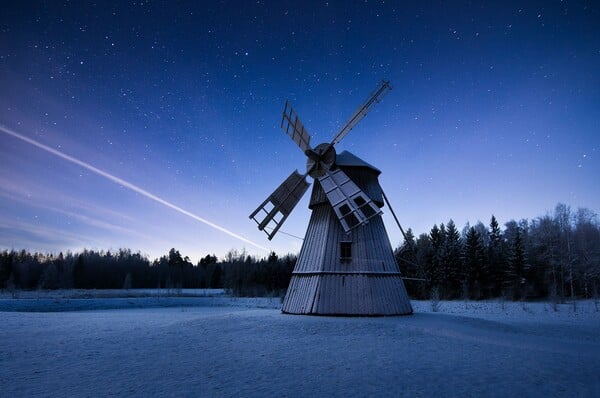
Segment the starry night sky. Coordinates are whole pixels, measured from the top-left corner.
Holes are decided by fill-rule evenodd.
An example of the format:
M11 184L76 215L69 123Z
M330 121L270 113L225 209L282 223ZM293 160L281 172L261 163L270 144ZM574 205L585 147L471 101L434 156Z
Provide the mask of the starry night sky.
M305 156L279 128L284 101L289 99L316 143L328 141L381 79L389 79L394 88L337 147L338 152L349 150L382 170L380 181L405 228L411 227L418 234L452 218L460 228L467 222L488 221L494 213L500 222L543 215L559 202L600 210L600 15L598 2L547 1L533 2L345 2L262 1L188 2L19 2L0 4L0 126L87 163L280 254L299 251L301 240L279 233L270 243L247 216L295 169L305 172ZM49 251L129 248L156 257L175 247L194 260L211 252L221 256L231 248L262 256L265 252L3 131L0 135L0 248ZM307 194L281 230L302 237L310 216ZM394 247L402 238L386 208L384 218Z

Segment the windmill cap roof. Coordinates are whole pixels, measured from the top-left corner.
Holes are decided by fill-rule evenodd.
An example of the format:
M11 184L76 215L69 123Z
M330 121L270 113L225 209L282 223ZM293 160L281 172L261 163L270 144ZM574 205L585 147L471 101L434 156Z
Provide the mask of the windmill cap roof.
M353 154L347 151L344 151L336 155L336 165L344 167L365 167L374 170L378 174L382 173L380 170Z

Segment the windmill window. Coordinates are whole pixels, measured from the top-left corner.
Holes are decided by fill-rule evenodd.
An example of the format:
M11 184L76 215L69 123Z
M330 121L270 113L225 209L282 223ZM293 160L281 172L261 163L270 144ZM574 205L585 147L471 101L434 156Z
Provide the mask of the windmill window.
M359 196L358 195L355 199L354 197L354 201L359 207L365 205L366 203L365 199L363 197Z
M350 207L346 204L343 205L339 207L340 211L340 212L342 216L345 216L351 212L351 211Z
M359 224L359 222L357 218L353 213L350 213L343 217L350 229L351 228L352 228Z
M366 217L366 218L370 218L376 215L376 213L374 209L366 201L363 197L359 196L353 199L356 204Z
M352 210L348 204L344 204L339 207L339 212L341 217L348 226L348 228L352 228L359 224L359 221L355 214L352 211Z
M351 249L352 242L345 241L341 241L343 242L340 242L340 259L343 261L350 261L352 256L352 247Z

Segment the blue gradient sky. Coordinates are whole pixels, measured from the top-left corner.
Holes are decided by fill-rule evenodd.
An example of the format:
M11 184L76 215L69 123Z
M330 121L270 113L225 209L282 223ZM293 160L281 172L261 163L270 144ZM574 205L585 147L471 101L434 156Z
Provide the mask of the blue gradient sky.
M380 181L403 224L419 233L451 218L460 226L480 220L487 224L492 213L503 223L512 218L532 218L551 210L557 202L600 210L600 78L600 13L598 3L565 1L517 2L339 2L127 2L95 5L87 2L21 2L0 4L0 125L80 160L281 254L298 251L302 241L280 233L270 243L247 216L294 169L304 170L305 157L279 127L283 104L288 97L316 143L329 140L381 78L389 79L395 89L338 145L338 151L349 150L382 170ZM263 256L265 252L13 136L0 132L0 247L46 251L132 248L155 258L174 246L194 260L210 252L221 256L231 248ZM309 221L308 194L281 230L302 237ZM388 210L384 216L393 245L402 240Z

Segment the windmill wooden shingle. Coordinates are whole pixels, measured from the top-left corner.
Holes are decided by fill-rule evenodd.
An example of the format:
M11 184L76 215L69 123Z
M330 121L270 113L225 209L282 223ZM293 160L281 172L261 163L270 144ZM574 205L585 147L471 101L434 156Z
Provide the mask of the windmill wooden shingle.
M270 241L278 231L309 186L306 177L311 176L315 181L309 206L312 213L304 241L282 308L283 313L326 315L404 315L413 313L381 216L385 198L378 182L379 170L347 151L337 155L334 147L369 111L391 88L388 82L382 81L329 143L322 143L313 149L310 145L311 137L288 102L285 106L281 126L285 133L294 141L307 157L307 171L303 176L295 170L250 216L267 235Z

